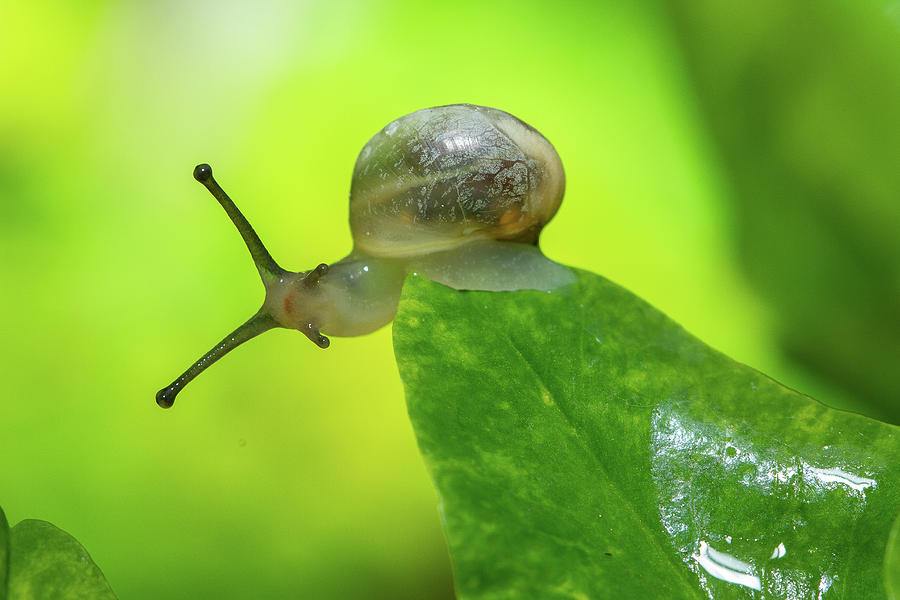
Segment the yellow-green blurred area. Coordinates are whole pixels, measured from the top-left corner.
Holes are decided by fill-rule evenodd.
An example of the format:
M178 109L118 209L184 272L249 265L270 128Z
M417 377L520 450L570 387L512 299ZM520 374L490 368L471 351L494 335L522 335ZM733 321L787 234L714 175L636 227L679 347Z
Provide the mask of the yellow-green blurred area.
M190 176L195 163L207 162L285 268L302 269L341 258L351 247L346 200L355 155L369 137L395 117L429 106L466 101L507 110L536 127L554 143L567 170L567 198L541 240L550 258L599 273L643 296L715 348L829 404L898 422L900 341L900 2L763 2L743 7L721 2L376 2L7 2L0 3L0 501L11 523L31 517L49 520L84 543L121 598L450 598L452 591L436 496L415 446L387 328L365 338L337 339L323 352L297 333L278 329L242 347L197 379L168 412L154 404L153 394L258 307L263 293L243 243L215 201Z

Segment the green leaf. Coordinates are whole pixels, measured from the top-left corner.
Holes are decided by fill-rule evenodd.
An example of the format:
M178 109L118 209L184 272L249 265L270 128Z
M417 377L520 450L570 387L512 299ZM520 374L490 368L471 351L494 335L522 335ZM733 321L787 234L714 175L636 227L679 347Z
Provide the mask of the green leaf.
M553 292L459 292L416 277L407 280L394 328L395 351L419 445L438 489L460 598L760 598L757 587L769 598L885 598L884 563L889 530L900 509L900 430L894 426L828 408L709 348L641 299L598 276L580 271L577 283Z
M9 566L9 529L5 514L0 507L0 600L6 600L7 596L8 586L7 582Z
M789 2L774 0L734 3L711 0L667 0L702 109L730 180L740 251L746 273L774 309L782 347L788 355L867 403L869 413L900 424L900 235L900 167L900 33L884 2Z
M885 565L886 585L889 600L900 600L900 515L894 523L889 539L888 546L888 550L885 557Z
M71 536L48 522L37 520L23 520L10 530L9 598L19 600L115 600L115 596L103 575L83 546Z

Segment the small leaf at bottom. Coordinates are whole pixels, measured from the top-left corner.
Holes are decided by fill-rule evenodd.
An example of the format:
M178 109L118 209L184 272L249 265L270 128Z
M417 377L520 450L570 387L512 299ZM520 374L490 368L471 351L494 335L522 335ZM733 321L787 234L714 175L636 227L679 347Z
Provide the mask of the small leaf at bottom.
M17 600L115 600L115 596L103 575L83 546L71 536L48 522L37 520L23 520L10 530L9 598Z

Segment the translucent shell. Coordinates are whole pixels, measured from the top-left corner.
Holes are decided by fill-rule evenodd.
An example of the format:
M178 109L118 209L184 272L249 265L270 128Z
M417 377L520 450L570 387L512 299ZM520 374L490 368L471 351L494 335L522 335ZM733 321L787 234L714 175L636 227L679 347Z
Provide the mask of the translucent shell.
M564 193L564 171L558 155L550 142L532 127L506 112L482 106L458 104L420 110L391 122L364 146L355 164L350 195L350 221L355 250L374 256L403 258L447 250L475 241L489 239L536 243L541 229L556 213Z

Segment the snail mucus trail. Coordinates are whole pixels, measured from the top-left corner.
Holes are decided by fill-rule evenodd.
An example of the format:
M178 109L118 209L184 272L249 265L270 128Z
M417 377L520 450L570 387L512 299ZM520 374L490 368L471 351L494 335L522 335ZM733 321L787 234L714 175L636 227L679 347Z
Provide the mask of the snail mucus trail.
M391 122L364 145L354 167L350 196L350 221L354 249L343 259L330 265L322 264L308 271L292 272L279 267L249 223L215 179L208 164L197 165L193 176L214 195L244 239L262 280L266 296L260 309L155 396L162 408L172 407L177 394L197 375L240 344L275 327L301 330L317 347L328 348L330 341L325 335L354 336L369 333L390 322L395 316L404 279L410 271L458 289L502 291L532 289L549 291L575 281L572 271L546 258L537 246L541 229L555 215L564 194L565 178L561 162L553 146L538 131L506 112L482 106L458 104L420 110Z

